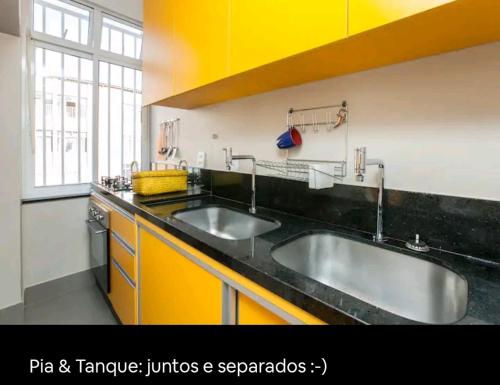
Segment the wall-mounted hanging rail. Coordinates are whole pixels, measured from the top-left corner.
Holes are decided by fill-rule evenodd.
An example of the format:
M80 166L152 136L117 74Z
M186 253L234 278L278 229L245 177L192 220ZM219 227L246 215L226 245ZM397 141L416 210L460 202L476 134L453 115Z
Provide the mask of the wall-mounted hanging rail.
M295 151L295 149L285 150L285 161L277 161L261 160L257 161L257 166L265 170L267 175L277 177L305 182L309 182L310 188L323 188L329 183L325 183L325 178L330 181L332 187L334 180L340 181L347 176L348 123L348 105L346 101L341 102L343 103L315 107L303 108L290 108L287 113L287 119L286 123L288 129L294 128L299 129L305 134L310 127L316 133L320 133L322 127L326 127L327 132L335 130L341 126L345 125L343 139L344 152L343 160L306 159L294 158L290 158L290 151ZM301 147L301 152L308 145L305 139Z
M347 117L348 111L347 106L347 102L343 101L341 104L329 105L315 107L295 109L297 108L289 108L287 115L287 128L295 127L296 129L300 129L302 133L307 133L308 127L312 127L314 133L318 133L321 126L322 127L326 127L327 131L331 131L339 127L347 122Z

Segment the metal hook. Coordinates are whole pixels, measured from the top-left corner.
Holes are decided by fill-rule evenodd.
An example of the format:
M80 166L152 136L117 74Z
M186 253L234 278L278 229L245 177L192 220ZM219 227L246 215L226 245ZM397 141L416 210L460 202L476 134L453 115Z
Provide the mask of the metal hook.
M316 112L314 112L313 115L313 129L314 133L318 133L319 131L317 116Z

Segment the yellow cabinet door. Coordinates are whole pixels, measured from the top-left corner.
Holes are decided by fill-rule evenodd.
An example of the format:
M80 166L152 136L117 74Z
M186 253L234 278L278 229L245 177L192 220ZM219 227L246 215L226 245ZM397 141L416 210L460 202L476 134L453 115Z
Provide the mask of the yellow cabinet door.
M230 33L230 71L232 75L303 52L347 37L347 0L253 0L231 0Z
M156 237L140 227L140 281L139 285L140 301L140 324L147 324L186 325L201 324L222 324L222 282L218 279L185 257Z
M285 325L288 323L278 316L257 303L248 297L242 294L243 293L238 293L238 325Z
M349 0L349 36L372 29L430 9L450 2L453 0Z
M144 0L144 9L143 62L143 105L148 105L162 100L173 95L173 66L175 61L174 54L174 21L173 7L176 1L174 0Z
M174 17L175 54L174 67L174 93L178 94L218 80L228 76L228 24L229 0L184 0L175 2Z
M110 301L116 314L124 325L132 325L137 324L137 300L135 284L130 277L128 277L121 266L113 259L111 259L110 272L110 281L111 289L108 295Z

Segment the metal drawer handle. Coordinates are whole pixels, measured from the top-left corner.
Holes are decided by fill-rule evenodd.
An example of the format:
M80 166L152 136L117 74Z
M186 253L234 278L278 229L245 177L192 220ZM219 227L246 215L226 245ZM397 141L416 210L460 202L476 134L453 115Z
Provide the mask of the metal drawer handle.
M125 240L121 238L121 236L113 231L112 231L111 235L132 257L135 257L135 251Z
M129 285L130 286L134 289L136 288L135 282L133 281L119 264L119 263L112 259L112 262L124 278Z

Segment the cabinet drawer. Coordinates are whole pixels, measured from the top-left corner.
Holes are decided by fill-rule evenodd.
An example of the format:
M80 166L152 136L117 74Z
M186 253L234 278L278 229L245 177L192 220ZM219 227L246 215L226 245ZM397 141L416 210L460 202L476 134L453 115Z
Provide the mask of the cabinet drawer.
M136 238L135 233L135 223L130 219L126 217L115 209L113 209L111 213L111 230L116 233L130 246L135 249Z
M111 291L109 294L109 298L116 313L123 324L128 325L137 324L137 304L135 284L126 274L118 263L112 258L110 267L111 277Z
M278 316L243 294L239 292L238 297L238 325L284 325L288 324L287 322Z
M110 243L110 254L112 259L116 260L129 276L131 278L135 281L136 279L136 262L134 250L131 250L129 245L126 244L119 234L111 232Z

